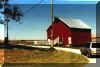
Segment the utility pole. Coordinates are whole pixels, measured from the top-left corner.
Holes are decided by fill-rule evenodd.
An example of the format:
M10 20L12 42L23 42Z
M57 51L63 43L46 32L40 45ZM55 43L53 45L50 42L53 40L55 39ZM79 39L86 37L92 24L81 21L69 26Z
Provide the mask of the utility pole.
M6 24L6 34L7 32L5 39L5 44L8 44L8 24L9 20L7 16L5 20Z
M8 45L8 24L9 20L8 16L5 16L6 28L6 35L5 40L5 44ZM8 6L7 2L8 4L8 0L4 0L4 10L5 12L5 7Z
M53 48L54 44L54 36L53 23L53 18L54 20L53 13L53 0L51 0L51 26L52 28L51 33L51 37L52 43L51 44L51 48Z

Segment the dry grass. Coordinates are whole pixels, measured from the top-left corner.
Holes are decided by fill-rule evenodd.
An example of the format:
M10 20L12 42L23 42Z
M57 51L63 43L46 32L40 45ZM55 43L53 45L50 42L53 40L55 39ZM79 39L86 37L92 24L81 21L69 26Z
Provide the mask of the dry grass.
M9 64L4 64L3 67L84 67L85 66L84 62L83 64L75 63L65 63L67 64L61 63L37 63L39 64L35 63L12 63L14 64L10 63L11 64L7 63Z
M4 59L5 63L6 64L2 63L0 65L4 65L3 64L6 65L3 67L16 67L14 66L21 67L83 67L89 62L87 58L83 56L76 54L68 52L60 51L57 50L51 51L47 49L38 50L38 49L31 50L19 49L21 50L17 49L7 49L4 51L5 50L0 50L0 56L4 56Z
M3 63L4 63L4 50L2 49L0 49L0 64Z
M50 51L46 49L47 50L36 50L38 49L32 50L26 50L22 49L18 50L19 49L15 49L11 50L6 50L5 53L6 51L5 56L5 62L8 63L88 63L89 62L87 58L83 56L76 54L68 52L60 51L56 50L54 51Z

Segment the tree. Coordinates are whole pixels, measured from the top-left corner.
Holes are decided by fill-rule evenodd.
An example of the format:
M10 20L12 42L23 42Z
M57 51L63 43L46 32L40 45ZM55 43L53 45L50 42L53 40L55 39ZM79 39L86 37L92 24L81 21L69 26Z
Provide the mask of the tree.
M5 44L8 44L8 21L9 23L11 19L17 22L18 22L22 19L20 18L23 17L22 13L20 12L18 7L15 5L10 5L8 4L8 0L3 0L1 1L5 1L3 5L4 9L5 10L1 13L4 14L5 18L5 20L7 31L6 30L7 34L5 38Z
M1 1L0 2L0 8L2 8L3 7Z

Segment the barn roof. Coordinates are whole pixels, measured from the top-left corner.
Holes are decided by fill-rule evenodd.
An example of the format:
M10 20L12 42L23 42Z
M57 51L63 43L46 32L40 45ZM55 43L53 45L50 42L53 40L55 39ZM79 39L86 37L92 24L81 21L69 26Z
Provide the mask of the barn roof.
M91 29L91 27L86 24L84 24L86 23L79 19L66 18L60 17L55 17L57 18L63 22L64 23L71 28L75 28L86 29Z

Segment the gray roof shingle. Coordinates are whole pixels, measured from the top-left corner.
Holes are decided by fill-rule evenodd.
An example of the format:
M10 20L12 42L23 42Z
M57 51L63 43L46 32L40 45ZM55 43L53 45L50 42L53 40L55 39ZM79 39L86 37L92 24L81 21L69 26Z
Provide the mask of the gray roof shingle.
M59 19L64 23L71 28L75 28L86 29L91 29L91 27L84 23L82 20L78 19L66 18L60 17L56 17Z

